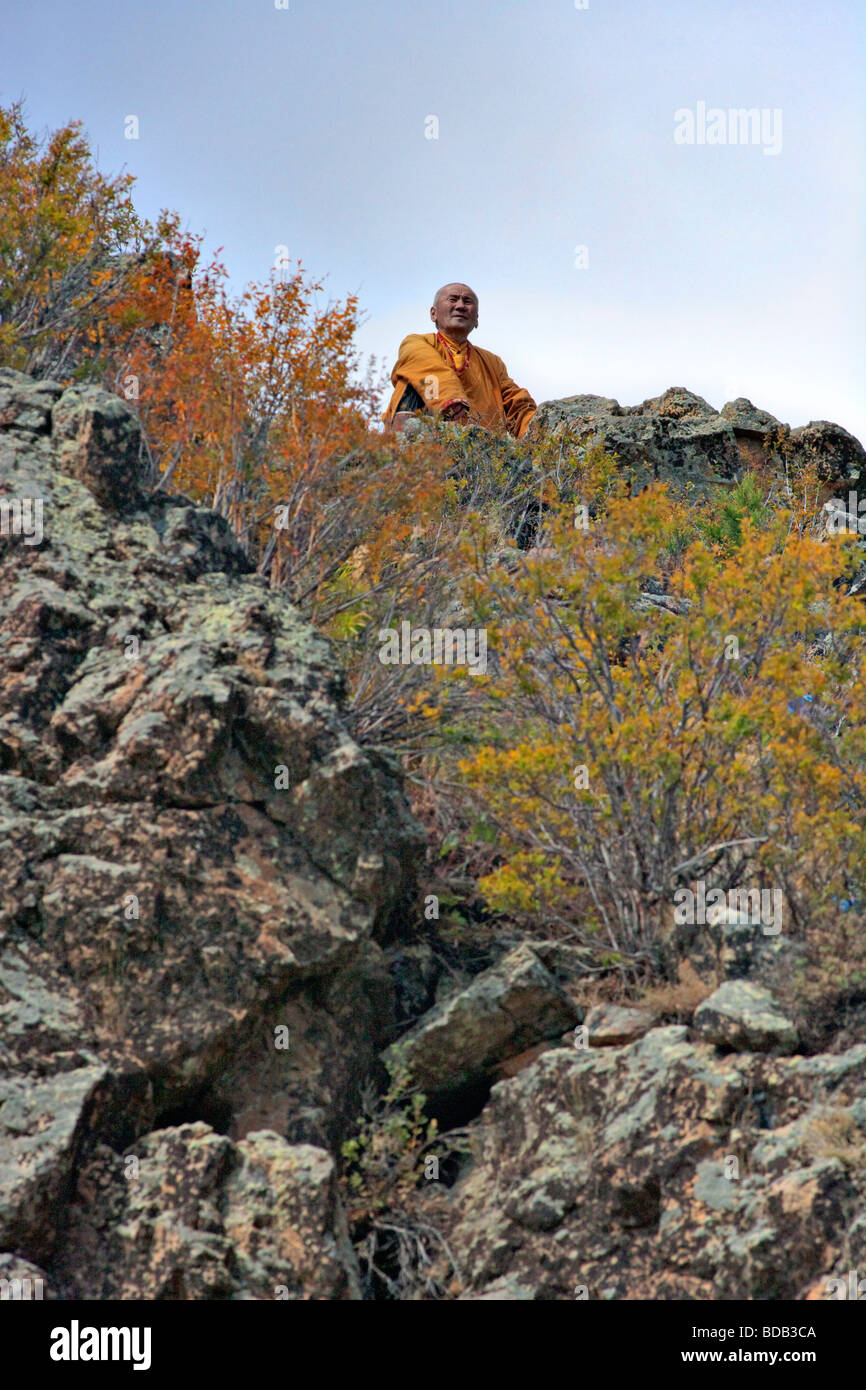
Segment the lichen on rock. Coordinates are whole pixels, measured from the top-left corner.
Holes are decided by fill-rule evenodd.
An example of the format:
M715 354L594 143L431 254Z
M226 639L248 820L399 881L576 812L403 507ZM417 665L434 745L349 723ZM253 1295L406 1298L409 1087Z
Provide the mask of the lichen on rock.
M5 497L39 499L44 533L37 544L12 533L0 541L1 711L0 723L0 1019L0 1242L62 1273L67 1296L91 1286L63 1232L85 1172L91 1182L133 1144L147 1149L160 1179L163 1127L183 1122L208 1131L199 1138L244 1159L247 1133L269 1130L275 1165L289 1171L297 1145L332 1146L357 1111L359 1090L393 1015L393 993L379 942L412 888L423 837L408 811L395 768L353 741L342 712L343 680L329 649L284 598L253 573L224 519L182 497L147 495L136 419L122 401L95 387L61 387L0 372L0 487ZM318 1274L310 1260L268 1273L299 1297L316 1296ZM240 1278L208 1296L242 1296L260 1285ZM340 1255L342 1287L351 1290L350 1264Z

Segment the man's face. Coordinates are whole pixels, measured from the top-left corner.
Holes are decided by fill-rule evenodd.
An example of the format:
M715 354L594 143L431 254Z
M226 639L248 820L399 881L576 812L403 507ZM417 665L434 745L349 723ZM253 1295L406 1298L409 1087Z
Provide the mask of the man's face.
M476 295L468 286L460 284L452 284L442 288L438 293L430 312L431 318L441 332L458 341L465 340L478 323L478 301Z

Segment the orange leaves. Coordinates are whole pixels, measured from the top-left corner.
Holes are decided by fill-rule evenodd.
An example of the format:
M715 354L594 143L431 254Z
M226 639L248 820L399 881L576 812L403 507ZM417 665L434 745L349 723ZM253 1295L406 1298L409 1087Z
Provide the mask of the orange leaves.
M184 491L220 511L258 568L354 654L388 607L428 602L423 590L437 564L442 567L443 457L436 445L404 446L370 425L380 403L373 384L359 380L354 342L360 308L354 295L339 303L322 302L323 286L297 266L284 265L268 279L233 295L218 254L205 264L199 238L183 231L179 216L164 212L153 226L136 216L127 175L107 180L94 166L87 141L76 122L40 139L27 132L20 107L0 108L0 361L29 370L98 381L121 394L138 414L160 488Z
M232 297L220 262L200 264L200 242L175 232L164 252L143 259L103 325L103 349L118 382L134 379L140 386L134 403L164 488L178 488L220 510L261 572L351 652L397 594L407 598L426 565L414 542L442 520L444 469L439 451L423 445L407 447L369 426L378 404L375 390L357 381L354 339L359 309L353 295L341 303L319 303L320 284L307 278L300 266Z
M95 322L122 276L119 253L138 250L150 233L137 216L130 197L131 176L105 177L95 168L79 122L73 122L48 136L37 137L26 130L21 103L0 110L0 362L27 371L67 375L81 363L81 350L93 344Z

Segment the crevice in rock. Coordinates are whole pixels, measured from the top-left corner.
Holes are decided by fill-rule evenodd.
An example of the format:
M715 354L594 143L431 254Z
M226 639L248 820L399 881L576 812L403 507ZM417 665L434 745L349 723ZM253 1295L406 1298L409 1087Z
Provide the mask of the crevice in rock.
M207 1124L218 1133L228 1135L233 1119L233 1107L227 1099L215 1096L210 1082L191 1088L187 1094L174 1099L173 1103L157 1111L150 1128L156 1130L200 1122Z
M428 1095L425 1108L426 1114L437 1121L440 1132L462 1127L478 1117L488 1102L494 1081L491 1077L477 1077L445 1093Z

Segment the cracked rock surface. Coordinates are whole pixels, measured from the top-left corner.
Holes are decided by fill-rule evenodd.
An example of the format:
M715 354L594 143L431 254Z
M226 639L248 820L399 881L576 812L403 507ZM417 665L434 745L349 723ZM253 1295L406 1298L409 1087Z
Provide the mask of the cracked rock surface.
M862 1266L866 1250L866 1043L836 1055L774 1058L756 1053L723 1053L704 1041L691 1041L685 1025L654 1028L637 1042L621 1047L549 1050L519 1074L494 1086L489 1103L473 1128L475 1160L448 1193L428 1193L426 1200L444 1223L464 1280L463 1299L573 1299L827 1299L827 1280Z
M0 371L0 494L42 527L0 536L0 837L0 1247L43 1270L71 1296L143 1297L274 1297L270 1284L286 1286L292 1297L343 1297L355 1278L339 1223L329 1149L357 1113L359 1089L393 1016L393 992L379 940L411 888L424 838L407 810L396 767L356 745L341 715L342 679L328 647L281 596L254 575L224 520L182 497L147 496L136 420L122 401L94 387L69 389ZM147 1185L158 1191L179 1151L203 1157L201 1168L178 1169L178 1210L161 1225L147 1206ZM141 1274L98 1285L101 1255L75 1260L72 1228L98 1251L113 1250ZM141 1156L140 1178L117 1189L116 1175L124 1154ZM249 1206L259 1189L272 1233L259 1240ZM105 1184L117 1225L93 1213L92 1192Z

